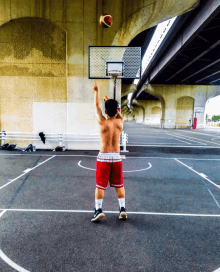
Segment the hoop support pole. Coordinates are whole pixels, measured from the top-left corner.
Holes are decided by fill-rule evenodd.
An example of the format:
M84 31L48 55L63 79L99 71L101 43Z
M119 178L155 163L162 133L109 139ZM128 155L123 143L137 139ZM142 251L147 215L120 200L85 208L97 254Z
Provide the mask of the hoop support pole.
M114 98L116 101L116 82L117 78L114 78Z

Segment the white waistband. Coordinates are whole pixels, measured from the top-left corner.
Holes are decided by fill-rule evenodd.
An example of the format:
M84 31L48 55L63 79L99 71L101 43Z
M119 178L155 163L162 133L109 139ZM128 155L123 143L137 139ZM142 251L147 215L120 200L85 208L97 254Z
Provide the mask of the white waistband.
M120 161L122 160L120 154L118 153L101 153L101 151L98 155L97 160L100 161L115 162Z

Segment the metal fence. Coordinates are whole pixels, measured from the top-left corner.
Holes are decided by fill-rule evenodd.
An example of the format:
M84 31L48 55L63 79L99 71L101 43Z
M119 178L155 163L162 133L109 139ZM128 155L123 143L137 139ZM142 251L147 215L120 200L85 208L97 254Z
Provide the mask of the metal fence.
M65 144L69 142L100 142L100 134L88 135L67 134L59 133L46 133L48 134L44 134L46 141L52 141L58 144L53 148L55 148L58 146L62 147L64 152L65 150ZM1 131L0 134L0 139L2 142L2 146L6 144L6 141L30 141L32 142L34 146L35 151L38 147L36 143L38 142L42 144L42 140L39 134L26 132L11 132ZM128 141L128 134L123 131L122 132L119 145L124 147L123 148L122 152L128 152L126 149L126 144Z
M216 127L220 127L220 122L207 122L207 126L213 127L212 126Z

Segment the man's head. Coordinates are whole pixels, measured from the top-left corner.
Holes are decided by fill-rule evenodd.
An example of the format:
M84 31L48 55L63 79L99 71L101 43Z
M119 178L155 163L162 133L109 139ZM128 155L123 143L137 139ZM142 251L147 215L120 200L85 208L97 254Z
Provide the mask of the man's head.
M105 103L105 107L106 113L109 117L113 117L115 116L117 112L118 102L114 99L108 99Z

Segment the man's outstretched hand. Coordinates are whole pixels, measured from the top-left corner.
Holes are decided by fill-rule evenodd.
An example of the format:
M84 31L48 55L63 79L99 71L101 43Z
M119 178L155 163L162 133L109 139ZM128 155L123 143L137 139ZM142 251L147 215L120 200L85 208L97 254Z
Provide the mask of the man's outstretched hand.
M104 98L104 102L105 102L110 99L109 98L108 96L104 96L103 100Z
M96 82L93 87L93 90L96 92L98 92L98 86Z

